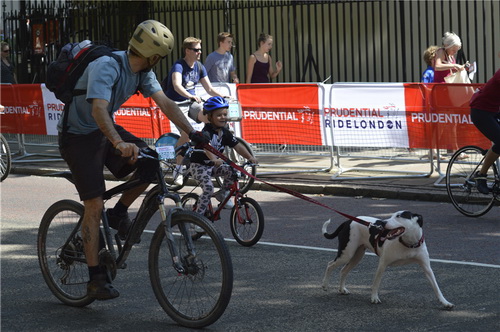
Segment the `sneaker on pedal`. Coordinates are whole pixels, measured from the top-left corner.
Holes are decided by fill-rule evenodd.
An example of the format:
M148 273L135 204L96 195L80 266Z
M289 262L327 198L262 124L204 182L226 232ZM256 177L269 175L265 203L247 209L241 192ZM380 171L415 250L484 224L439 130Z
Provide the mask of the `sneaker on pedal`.
M118 231L118 235L121 240L125 240L127 236L129 230L132 223L128 215L129 214L122 215L124 216L114 215L111 209L107 209L109 210L106 210L106 215L108 219L109 226L114 229Z
M183 167L182 165L178 165L174 168L173 175L173 180L174 184L179 185L183 185L184 180L183 173Z
M231 192L223 190L219 190L218 192L214 194L214 196L219 202L223 202L229 194ZM232 209L234 206L234 204L232 200L228 200L225 205L224 208L227 209Z
M117 289L114 288L111 283L108 282L106 276L103 274L98 274L95 278L87 283L87 295L92 298L99 300L107 300L116 298L120 295Z
M479 173L477 171L473 178L474 182L475 180L477 190L481 193L484 194L489 194L490 192L487 183L487 176Z

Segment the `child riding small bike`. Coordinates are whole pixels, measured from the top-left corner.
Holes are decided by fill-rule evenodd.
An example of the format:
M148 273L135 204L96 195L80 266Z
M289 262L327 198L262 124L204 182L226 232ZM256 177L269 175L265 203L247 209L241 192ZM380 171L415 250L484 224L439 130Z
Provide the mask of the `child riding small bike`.
M203 215L207 210L211 197L214 196L214 188L212 181L212 177L216 176L224 178L222 188L215 196L218 201L222 202L229 193L228 189L232 186L233 182L232 171L231 166L227 164L222 160L209 151L194 151L191 156L190 171L194 179L198 181L203 192L198 201L196 212ZM207 116L208 122L205 126L202 131L210 140L209 144L223 154L225 146L235 149L238 154L239 154L254 164L258 163L256 158L249 153L247 149L239 143L226 126L228 121L228 112L229 104L224 98L217 96L208 99L203 106L203 114ZM231 201L227 201L225 208L231 209L234 205Z

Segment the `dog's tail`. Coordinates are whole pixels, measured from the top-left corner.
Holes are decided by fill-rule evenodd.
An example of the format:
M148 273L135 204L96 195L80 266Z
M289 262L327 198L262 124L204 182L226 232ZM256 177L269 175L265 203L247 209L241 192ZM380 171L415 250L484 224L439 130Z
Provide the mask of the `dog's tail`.
M322 230L324 237L328 239L333 239L338 236L338 235L343 228L346 223L342 223L334 232L330 234L327 232L327 228L331 221L331 219L328 219L323 225Z

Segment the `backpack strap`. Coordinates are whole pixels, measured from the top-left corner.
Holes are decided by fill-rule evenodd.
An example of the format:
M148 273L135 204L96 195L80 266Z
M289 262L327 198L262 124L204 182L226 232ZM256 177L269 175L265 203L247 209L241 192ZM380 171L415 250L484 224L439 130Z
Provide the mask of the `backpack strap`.
M65 104L64 109L63 121L62 126L63 128L62 133L62 137L63 141L65 140L69 127L68 125L69 107L73 101L73 98L70 102ZM114 90L118 83L121 77L123 68L122 59L117 55L113 53L109 54L109 56L113 58L117 61L120 66L119 76L117 80L115 82L112 88L112 91ZM78 96L80 96L86 94L87 90L81 89L74 89L73 92L73 97ZM113 93L112 94L112 99L110 103L112 103L114 98L115 97ZM137 90L135 91L138 91L138 87ZM140 86L140 81L139 84Z

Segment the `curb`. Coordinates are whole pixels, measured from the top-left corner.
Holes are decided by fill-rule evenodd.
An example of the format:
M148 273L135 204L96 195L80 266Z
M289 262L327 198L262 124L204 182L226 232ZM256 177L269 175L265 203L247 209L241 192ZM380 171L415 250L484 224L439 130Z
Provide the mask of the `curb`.
M304 194L315 195L343 196L354 197L367 197L375 199L393 199L423 201L444 202L450 202L446 190L434 187L424 189L407 186L384 185L379 183L369 184L362 184L349 182L330 184L309 184L296 182L290 183L297 180L291 179L291 182L275 181L271 182L275 185ZM58 176L52 174L67 171L67 169L59 168L39 168L16 166L11 169L11 174L19 174L41 176ZM275 192L280 191L275 188L264 183L256 181L252 186L252 190L257 190ZM105 179L111 181L116 181L116 178L108 172L105 172ZM196 185L193 179L189 179L188 185Z

